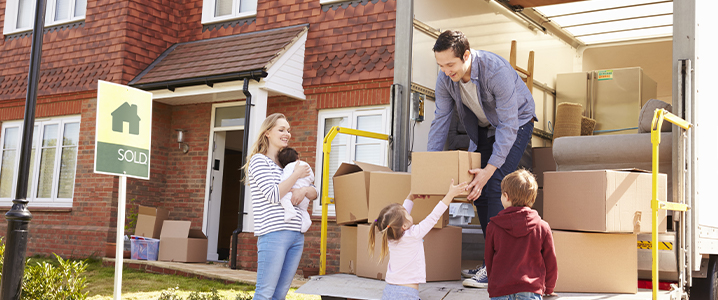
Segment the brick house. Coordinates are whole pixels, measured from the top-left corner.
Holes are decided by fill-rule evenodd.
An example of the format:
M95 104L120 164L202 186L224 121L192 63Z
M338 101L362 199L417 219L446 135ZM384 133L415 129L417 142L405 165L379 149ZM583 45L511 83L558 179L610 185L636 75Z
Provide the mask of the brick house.
M317 145L328 128L337 125L381 132L389 132L389 88L393 80L396 0L272 0L116 1L48 0L29 192L31 219L28 255L54 253L73 257L102 256L106 243L115 240L118 178L93 173L96 113L97 81L103 80L148 90L154 94L150 181L128 179L128 210L139 204L168 208L171 219L190 220L193 228L202 229L210 240L208 259L228 259L231 234L236 227L239 208L238 180L244 129L243 78L251 78L248 89L252 96L251 124L248 133L252 142L263 117L276 111L286 114L294 132L290 143L315 170L319 179L321 158ZM0 206L7 212L14 196L31 39L33 1L0 0L0 25L4 34L0 44L0 141ZM335 142L331 168L354 158L386 165L385 143L340 137ZM251 202L246 200L243 231L239 237L238 269L256 269L256 240L252 232ZM310 208L315 222L306 236L302 266L319 264L319 200ZM339 271L339 227L329 222L327 272ZM178 147L177 136L181 129L187 147ZM0 234L6 232L6 222L0 222Z

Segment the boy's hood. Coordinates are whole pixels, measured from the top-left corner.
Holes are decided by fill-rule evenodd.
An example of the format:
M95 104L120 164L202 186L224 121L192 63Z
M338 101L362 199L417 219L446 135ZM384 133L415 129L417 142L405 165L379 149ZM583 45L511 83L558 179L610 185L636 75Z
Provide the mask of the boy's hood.
M535 229L540 223L541 219L536 211L528 207L511 207L503 209L498 215L491 218L490 222L501 228L509 234L515 237L520 237L525 236Z

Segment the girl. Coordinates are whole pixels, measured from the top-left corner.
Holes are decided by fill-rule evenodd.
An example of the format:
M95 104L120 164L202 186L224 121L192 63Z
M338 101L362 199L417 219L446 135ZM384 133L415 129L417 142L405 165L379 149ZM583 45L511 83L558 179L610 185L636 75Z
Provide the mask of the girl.
M426 283L426 272L423 239L446 210L454 197L462 193L467 185L467 181L455 186L452 178L449 193L439 202L431 213L417 225L413 225L413 219L410 215L414 199L427 197L410 194L402 205L395 203L389 205L381 211L378 218L372 223L369 234L369 252L373 257L375 244L375 232L379 231L382 235L382 243L380 261L384 259L388 253L391 253L386 274L386 280L387 284L383 292L382 300L395 300L399 299L414 300L419 299L419 283Z
M296 216L289 222L284 222L284 210L280 204L280 200L285 194L292 192L291 202L295 205L299 204L305 197L311 200L316 199L318 193L314 187L308 187L297 189L291 189L297 180L310 175L311 170L307 164L296 166L291 176L285 180L281 181L283 170L279 165L278 152L287 145L291 137L289 124L283 114L276 113L267 117L260 127L258 137L252 147L248 157L248 161L244 168L250 184L254 217L254 233L257 237L257 279L254 300L285 299L287 293L300 261L304 243L304 235L300 232L302 221L300 217Z

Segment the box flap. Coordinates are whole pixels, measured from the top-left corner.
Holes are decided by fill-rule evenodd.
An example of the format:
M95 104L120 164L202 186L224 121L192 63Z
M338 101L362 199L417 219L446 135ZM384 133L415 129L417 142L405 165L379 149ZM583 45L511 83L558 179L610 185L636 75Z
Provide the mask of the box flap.
M145 206L139 205L138 214L139 215L145 215L156 216L156 208L152 207Z
M349 163L343 162L339 167L333 176L334 177L345 175L362 171L362 170L359 166Z
M165 220L163 225L161 234L161 238L186 238L189 236L191 223L190 221L179 221Z
M612 169L609 171L617 171L628 172L645 173L651 173L653 172L649 170L645 170L637 168L623 168L621 169Z
M207 238L204 233L200 230L196 229L190 229L188 237L191 238L207 239Z
M370 171L368 172L375 171L381 171L392 172L394 171L389 168L384 166L376 165L368 163L356 161L353 162L358 166L364 171Z

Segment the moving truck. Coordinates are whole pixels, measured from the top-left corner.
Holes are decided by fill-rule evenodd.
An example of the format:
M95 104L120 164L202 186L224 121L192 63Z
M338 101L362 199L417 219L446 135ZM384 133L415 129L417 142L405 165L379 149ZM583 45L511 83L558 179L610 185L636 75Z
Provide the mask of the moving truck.
M402 128L411 126L413 139L403 139L394 134L393 158L401 157L402 150L425 151L427 137L434 110L433 93L438 69L431 50L437 36L443 30L460 30L466 34L473 48L490 51L509 59L511 41L517 41L516 65L527 70L529 51L533 51L533 94L539 119L532 143L534 147L549 147L553 144L550 133L554 121L557 102L557 78L559 74L638 67L657 84L655 98L671 104L673 113L694 125L685 133L674 126L670 139L662 141L671 144L672 161L669 199L683 199L690 209L683 218L670 210L668 232L659 236L660 241L674 245L660 251L661 281L677 282L674 291L661 293L660 299L718 299L718 190L714 182L718 174L718 126L711 124L718 109L716 83L718 79L718 58L715 54L715 33L718 29L718 19L710 15L718 6L713 0L625 0L621 1L599 0L580 1L564 0L398 0L397 7L394 64L395 85L392 89L394 111L402 111L412 115L405 119L394 115L394 132L404 132ZM297 291L322 295L327 299L355 298L360 299L374 299L358 290L370 291L371 280L339 274L312 280ZM451 299L471 298L469 292L460 290L461 286L445 283L444 287ZM606 294L560 294L563 299L606 299ZM650 279L650 264L639 264L638 268L642 278ZM429 289L441 290L441 285L426 284L422 291L429 294ZM640 290L635 299L647 299L645 290ZM651 253L639 251L639 262ZM358 284L364 288L357 290L346 288ZM410 112L419 112L424 109L422 119ZM628 134L623 131L600 134ZM402 89L412 93L396 93ZM627 295L620 299L634 299Z

